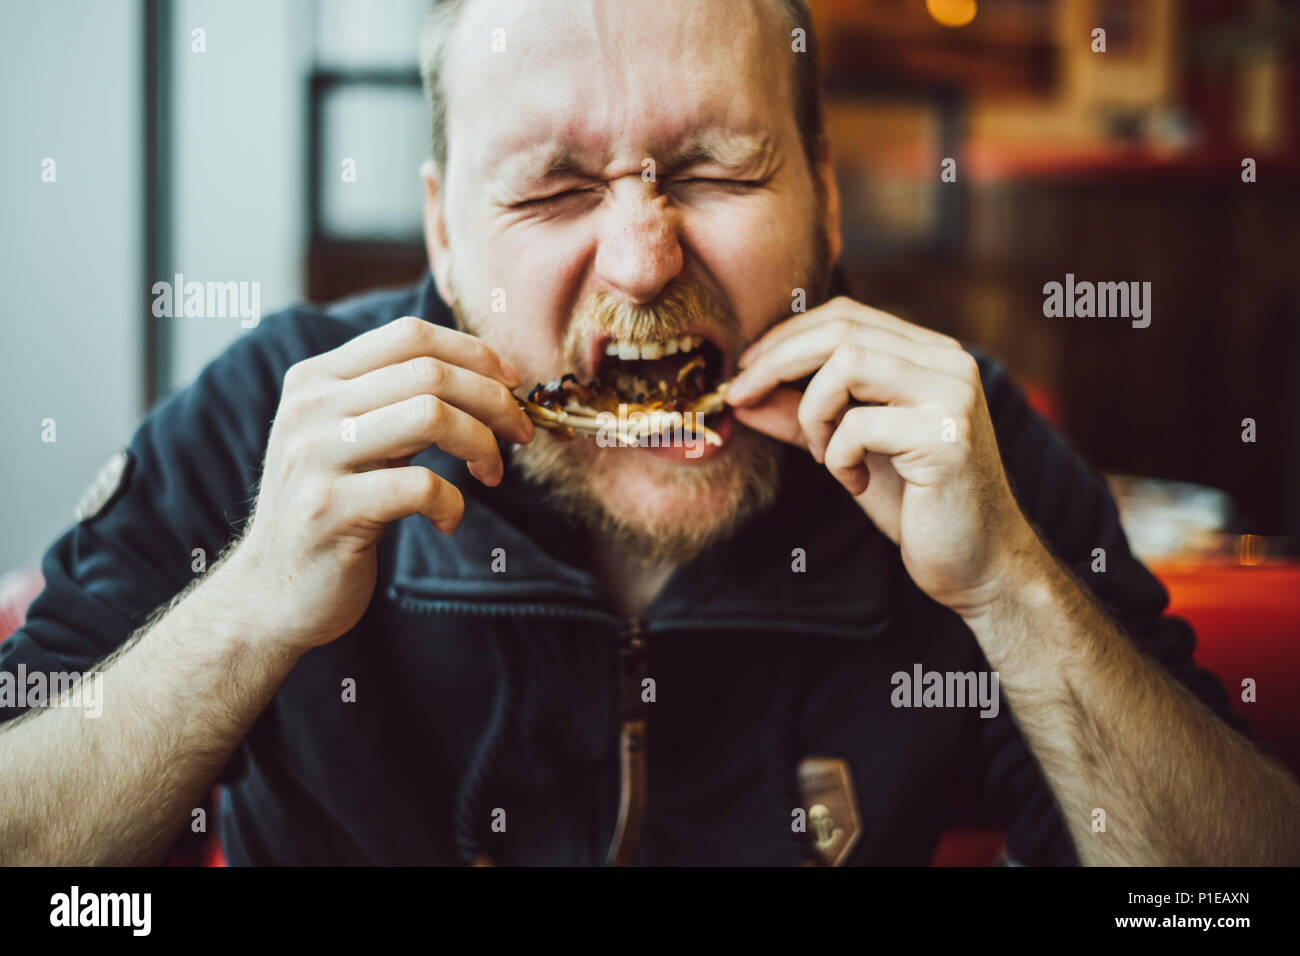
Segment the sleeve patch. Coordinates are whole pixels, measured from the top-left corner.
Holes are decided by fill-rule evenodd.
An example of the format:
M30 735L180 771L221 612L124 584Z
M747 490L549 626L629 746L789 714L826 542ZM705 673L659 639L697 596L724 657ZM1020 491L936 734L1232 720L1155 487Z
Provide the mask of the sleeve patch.
M77 521L84 523L93 520L116 498L125 485L131 469L132 459L128 451L122 449L113 453L100 469L77 503L75 514Z

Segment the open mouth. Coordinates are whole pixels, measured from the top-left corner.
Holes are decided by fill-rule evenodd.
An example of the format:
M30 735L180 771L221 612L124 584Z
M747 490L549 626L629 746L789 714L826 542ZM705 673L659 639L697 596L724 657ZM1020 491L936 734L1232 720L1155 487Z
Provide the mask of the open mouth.
M537 384L521 404L535 424L566 436L583 435L594 437L612 426L621 442L629 444L666 435L700 435L708 444L721 445L721 437L704 423L705 417L725 410L724 355L719 347L701 334L685 334L656 341L636 342L609 339L594 344L600 351L593 379L583 382L571 373L545 384Z

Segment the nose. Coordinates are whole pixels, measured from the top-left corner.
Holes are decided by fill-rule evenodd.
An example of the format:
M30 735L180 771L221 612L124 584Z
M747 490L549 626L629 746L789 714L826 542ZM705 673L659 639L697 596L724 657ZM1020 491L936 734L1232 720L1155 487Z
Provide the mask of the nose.
M665 196L658 193L653 183L643 183L638 175L613 184L613 201L607 206L599 237L599 246L595 262L595 271L600 279L635 305L651 302L682 269L683 259L675 213Z

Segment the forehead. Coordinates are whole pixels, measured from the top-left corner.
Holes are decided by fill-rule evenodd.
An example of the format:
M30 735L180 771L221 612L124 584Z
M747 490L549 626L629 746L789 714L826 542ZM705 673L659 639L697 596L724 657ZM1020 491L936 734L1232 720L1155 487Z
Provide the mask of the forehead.
M679 152L698 137L734 133L760 138L795 132L791 86L792 68L788 29L771 0L657 0L652 4L611 0L470 0L458 23L444 67L450 163L488 171L518 154L549 145L602 160Z

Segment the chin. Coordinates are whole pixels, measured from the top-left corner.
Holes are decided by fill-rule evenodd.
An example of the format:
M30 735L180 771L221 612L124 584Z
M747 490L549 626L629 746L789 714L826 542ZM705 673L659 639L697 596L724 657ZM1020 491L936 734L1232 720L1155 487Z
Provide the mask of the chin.
M602 453L602 459L594 470L591 486L601 506L619 525L637 529L652 536L680 538L694 534L704 538L715 537L718 529L732 522L739 492L743 491L744 477L726 470L725 454L709 464L674 463L637 449L611 449Z
M779 488L781 447L776 441L746 429L738 429L729 444L704 460L675 460L660 450L636 448L603 448L583 439L562 441L541 433L529 445L517 447L512 459L528 479L544 486L553 501L595 533L613 537L645 561L686 562L711 545L735 534L753 515L771 505Z

